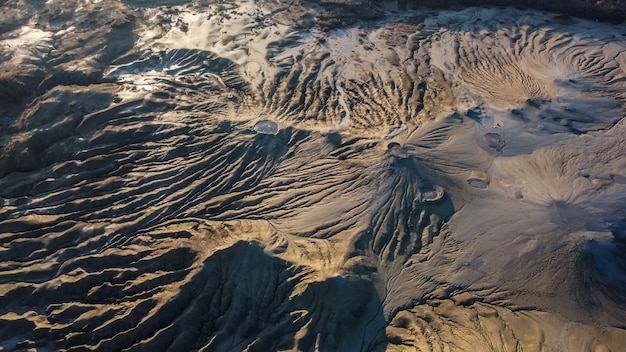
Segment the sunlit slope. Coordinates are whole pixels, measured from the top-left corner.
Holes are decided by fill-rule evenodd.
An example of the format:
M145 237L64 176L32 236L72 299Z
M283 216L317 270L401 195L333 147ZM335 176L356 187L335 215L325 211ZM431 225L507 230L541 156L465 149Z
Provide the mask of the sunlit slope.
M7 350L34 348L55 350L356 351L366 350L483 351L619 351L626 341L625 320L626 264L624 260L626 176L624 105L626 54L625 27L578 20L556 23L553 15L539 12L487 8L437 12L380 10L381 16L324 31L318 19L330 9L313 4L260 2L206 4L169 2L157 6L141 1L77 4L71 15L54 3L23 6L24 15L0 37L4 49L1 66L20 90L23 105L3 103L0 169L0 346Z

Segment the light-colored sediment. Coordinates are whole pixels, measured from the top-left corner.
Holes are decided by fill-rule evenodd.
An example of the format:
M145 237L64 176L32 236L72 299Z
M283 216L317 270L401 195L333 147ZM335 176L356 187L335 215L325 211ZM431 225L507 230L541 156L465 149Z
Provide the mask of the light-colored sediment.
M0 350L77 350L332 351L620 351L626 342L626 246L626 175L624 107L626 87L626 27L574 19L557 23L551 13L475 7L460 11L395 11L392 5L378 9L382 15L325 31L319 19L334 24L329 6L293 1L220 2L208 1L119 1L30 3L8 1L0 35L0 70L21 91L0 105L6 118L0 127Z

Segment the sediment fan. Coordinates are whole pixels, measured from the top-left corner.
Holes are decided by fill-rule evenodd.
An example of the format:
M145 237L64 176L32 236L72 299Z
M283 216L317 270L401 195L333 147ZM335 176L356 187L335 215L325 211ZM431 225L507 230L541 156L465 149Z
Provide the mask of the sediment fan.
M626 55L625 27L573 19L556 23L552 14L510 9L471 8L460 11L399 11L381 6L376 18L355 19L343 27L323 31L339 9L301 2L188 2L105 1L68 7L56 2L17 6L6 12L0 36L2 79L18 88L2 105L0 176L0 349L41 350L365 351L392 350L461 351L619 350L626 342L625 320L626 152L624 114Z

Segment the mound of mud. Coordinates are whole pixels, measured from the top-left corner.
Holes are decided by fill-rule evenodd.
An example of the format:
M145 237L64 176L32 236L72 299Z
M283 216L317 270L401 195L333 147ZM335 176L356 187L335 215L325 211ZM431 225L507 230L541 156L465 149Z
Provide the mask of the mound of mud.
M231 351L522 351L620 351L626 343L626 122L626 27L517 8L399 9L395 2L335 1L102 1L4 1L0 21L0 218L0 350Z

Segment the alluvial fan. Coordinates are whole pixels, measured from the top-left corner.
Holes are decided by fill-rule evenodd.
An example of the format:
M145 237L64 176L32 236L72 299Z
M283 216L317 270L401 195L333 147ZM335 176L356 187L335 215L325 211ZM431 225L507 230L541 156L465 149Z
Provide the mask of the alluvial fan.
M549 13L497 8L472 8L452 11L398 10L390 3L359 12L349 5L292 1L102 1L3 2L7 9L0 17L0 142L0 350L300 351L619 351L626 342L626 124L626 27L574 19L561 21Z

